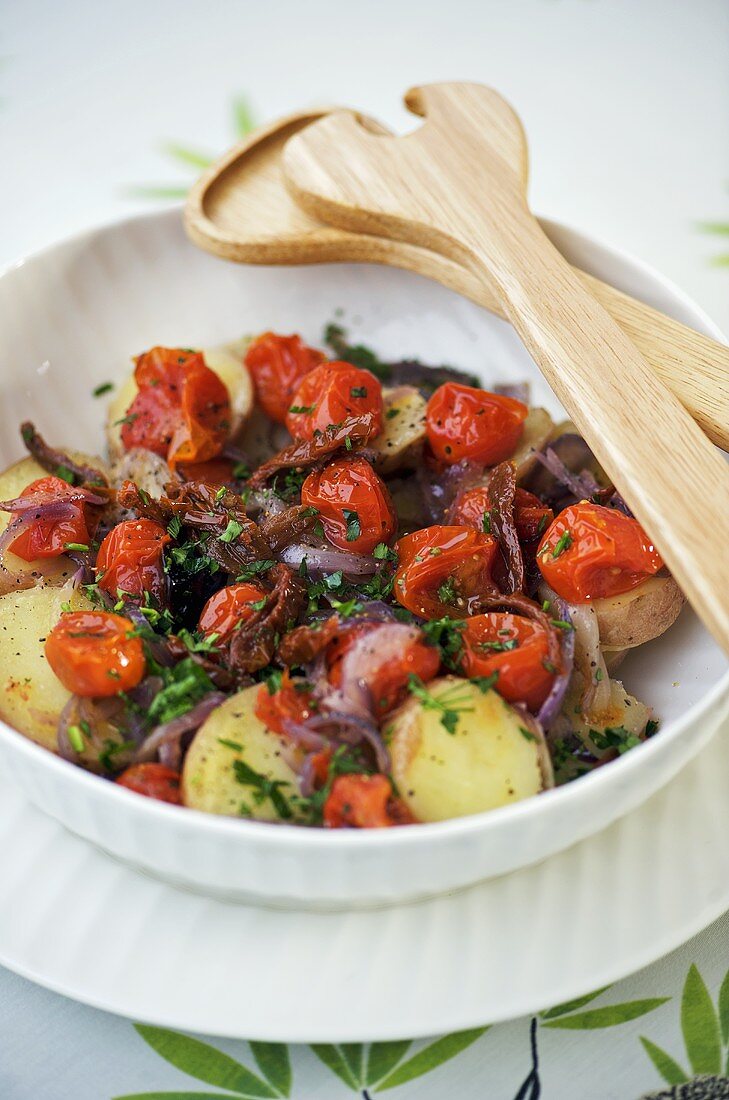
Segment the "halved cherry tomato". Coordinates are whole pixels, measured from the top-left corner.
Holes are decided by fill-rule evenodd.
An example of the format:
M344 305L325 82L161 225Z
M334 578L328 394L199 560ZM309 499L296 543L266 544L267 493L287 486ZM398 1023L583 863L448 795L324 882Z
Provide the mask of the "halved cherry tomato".
M335 546L355 553L370 554L378 543L389 541L396 529L396 516L389 493L384 483L365 459L354 457L335 460L322 470L311 472L302 485L301 498L303 505L317 508L327 539Z
M178 471L186 481L198 481L208 484L219 486L226 485L234 480L234 460L220 456L206 461L182 464L178 466Z
M134 625L129 619L113 613L94 611L66 612L49 633L45 643L45 655L53 671L64 686L73 693L85 697L105 697L133 689L145 675L145 658L141 639L136 635Z
M383 425L383 403L380 383L371 372L342 361L324 362L306 375L297 389L286 416L286 426L296 440L313 440L317 434L326 435L336 426L350 425L349 437L354 441L362 442L379 433Z
M282 336L268 331L256 338L250 345L245 357L245 363L252 375L258 401L269 417L278 422L284 423L297 390L304 376L327 359L322 352L303 344L300 335Z
M218 456L227 440L231 424L231 410L228 390L215 372L208 368L202 354L182 349L156 347L136 358L135 379L139 390L127 412L121 433L122 443L127 450L137 447L151 450L166 459L173 469L179 464L202 462Z
M549 662L549 649L547 632L542 625L525 617L508 613L492 612L473 616L466 620L462 633L463 647L460 666L468 677L499 675L494 687L508 702L523 702L529 710L537 711L549 694L557 671Z
M180 774L173 769L156 762L149 762L132 765L124 770L116 780L118 784L141 795L176 805L181 804L180 785Z
M409 675L414 674L426 683L436 676L440 665L440 656L438 650L423 640L415 638L400 651L395 661L389 658L377 664L378 634L382 629L387 629L387 624L375 625L367 622L353 625L336 636L327 648L326 655L329 682L336 687L340 686L342 674L342 661L354 644L363 638L369 636L369 642L362 647L358 668L361 672L361 678L371 695L375 711L378 715L384 715L396 707L403 699L407 690Z
M286 722L302 723L314 713L315 707L311 692L311 687L304 681L293 681L287 671L283 677L281 687L272 694L266 684L262 684L257 695L254 711L259 719L270 731L286 736Z
M449 465L468 458L490 467L508 458L514 451L523 431L523 423L528 413L528 407L516 399L456 383L449 382L439 387L429 400L426 413L426 427L429 444L436 458Z
M461 617L468 613L470 599L492 589L491 572L498 547L496 540L489 535L476 532L469 527L452 525L423 528L399 540L395 548L399 557L399 566L395 577L394 593L398 601L409 610L428 619L457 614Z
M399 799L394 798L390 780L382 774L369 775L350 774L337 777L333 782L331 791L324 804L323 815L324 826L330 828L352 827L359 828L381 828L412 822L412 817Z
M49 476L35 480L23 489L19 496L26 498L32 497L40 509L49 504L64 504L68 515L62 519L44 519L41 512L18 536L8 547L9 551L26 561L57 557L65 553L69 543L88 547L90 542L89 521L77 490L59 477Z
M541 502L537 496L517 487L514 502L514 517L519 541L529 542L539 537L554 517L553 510ZM487 486L478 486L462 493L458 499L451 513L451 522L470 527L481 532L489 532L491 503Z
M537 562L544 578L563 599L575 603L621 594L631 590L663 567L663 560L638 521L614 509L582 501L563 510L547 530L537 552Z
M253 605L266 598L267 592L252 583L243 582L224 587L210 597L204 605L199 618L199 630L207 637L216 634L221 643L227 642L238 627L250 619L255 613L256 609Z
M166 578L163 566L163 552L165 545L171 541L166 529L152 520L141 518L134 520L126 520L114 527L104 539L99 550L96 566L99 588L115 596L120 592L140 596L148 592L161 602L166 594Z

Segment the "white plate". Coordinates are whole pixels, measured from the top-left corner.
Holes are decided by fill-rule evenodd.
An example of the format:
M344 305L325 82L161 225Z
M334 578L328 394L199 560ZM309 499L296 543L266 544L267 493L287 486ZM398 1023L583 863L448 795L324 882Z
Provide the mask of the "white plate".
M516 1017L603 986L653 961L699 931L729 907L729 725L664 789L604 832L541 864L446 897L387 910L333 914L266 910L209 899L172 888L113 861L36 810L4 776L0 784L0 845L4 871L0 879L0 963L39 983L86 1003L144 1021L202 1033L275 1041L356 1041L424 1036Z
M355 336L373 344L383 357L419 356L430 362L452 362L490 381L532 379L534 399L558 413L557 403L509 325L435 284L403 272L364 265L330 265L305 269L251 268L224 263L192 247L183 235L178 210L104 227L52 248L8 270L0 280L0 460L20 455L17 424L31 417L51 440L93 451L102 446L103 404L90 396L94 384L126 374L131 354L152 344L207 345L263 328L301 331L307 340L320 341L322 325L342 306ZM340 907L386 903L448 891L537 861L601 829L648 798L703 746L729 705L729 678L724 657L691 613L685 611L674 629L628 658L620 674L629 689L654 707L664 726L659 734L639 748L570 786L485 814L405 829L331 832L262 824L175 809L109 784L48 754L0 723L0 759L32 800L67 826L116 855L166 878L228 897L259 897L282 904ZM694 305L652 271L565 228L547 224L548 230L571 260L713 335L717 333Z

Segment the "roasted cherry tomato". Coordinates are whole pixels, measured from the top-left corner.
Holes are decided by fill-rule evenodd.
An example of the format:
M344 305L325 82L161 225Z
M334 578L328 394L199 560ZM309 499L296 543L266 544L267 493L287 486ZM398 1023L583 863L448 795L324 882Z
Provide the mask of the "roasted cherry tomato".
M426 422L427 435L430 447L437 459L449 465L464 459L469 459L491 467L511 456L522 434L524 421L528 413L528 407L517 399L450 382L441 386L434 392L427 405Z
M121 431L122 443L127 450L137 447L150 450L165 458L174 469L178 464L204 462L219 455L228 437L231 424L231 410L228 390L215 372L208 368L201 354L190 350L156 347L136 358L135 379L139 390L127 412Z
M286 416L286 424L292 436L299 440L313 440L317 434L326 435L334 426L351 425L349 435L352 440L360 443L379 433L383 425L383 402L380 382L369 371L357 368L346 362L335 361L324 363L307 373L297 389Z
M113 613L94 611L66 612L49 633L45 645L45 655L53 671L64 686L72 693L86 697L105 697L133 689L142 679L145 673L145 658L141 639L136 634L134 625L129 619Z
M325 361L326 357L323 353L304 344L299 335L283 336L267 332L254 339L245 355L245 363L252 376L258 401L270 418L283 424L294 401L294 396L304 376Z
M528 709L537 712L550 692L557 669L550 664L547 632L542 625L525 617L507 613L492 612L473 616L466 620L462 633L463 647L460 666L468 677L499 675L494 687L507 701L524 703Z
M546 581L565 600L575 603L616 595L629 591L664 567L662 559L638 521L616 510L582 501L563 510L547 530L537 552L537 562Z
M233 460L221 456L202 462L186 463L178 467L178 471L186 481L198 481L206 484L219 486L227 485L236 478L235 470L236 464Z
M416 638L402 648L396 660L388 659L378 663L378 633L383 629L389 629L387 624L377 625L362 623L353 625L336 636L327 648L326 655L329 682L337 688L341 683L343 659L355 643L368 636L368 642L363 644L358 653L357 667L361 679L370 692L375 712L379 715L386 714L401 702L407 690L409 675L414 674L426 683L437 675L440 663L440 656L438 650L424 641Z
M257 609L255 605L266 598L267 593L261 588L251 583L243 582L224 587L210 597L203 607L199 620L199 629L207 638L214 634L221 643L227 642L235 631L253 616Z
M118 784L141 795L177 805L181 804L180 785L180 774L173 769L159 763L150 762L132 765L124 770L116 780Z
M491 572L498 547L495 538L463 526L432 526L417 531L400 539L396 545L399 561L394 588L394 593L398 601L410 611L429 619L455 614L461 618L468 613L471 599L492 589Z
M159 601L164 599L167 586L163 563L163 549L171 539L164 527L149 519L141 518L134 520L126 520L114 527L104 539L99 550L96 566L98 587L116 597L118 593L128 593L135 596L142 596L147 591Z
M553 511L530 492L517 487L514 502L514 518L518 536L521 542L530 542L540 536L554 517ZM491 503L487 486L478 486L462 493L458 499L451 513L451 523L472 527L475 530L488 533L491 529L490 515Z
M62 555L71 544L88 547L91 540L86 512L77 490L59 477L49 476L35 480L23 489L20 496L24 498L32 498L38 505L39 513L8 547L9 551L26 561L56 557ZM63 510L66 514L62 519L42 518L43 510L50 504L64 505ZM33 516L32 510L23 514Z
M303 681L293 681L287 671L283 677L281 687L272 694L266 684L262 684L258 692L255 705L255 714L270 731L286 736L286 722L302 723L316 711L309 685Z
M378 543L389 541L396 529L396 517L389 493L384 483L364 458L352 457L334 461L321 470L310 473L302 485L301 498L303 504L317 509L327 538L336 547L356 553L370 554Z
M382 774L369 775L349 774L335 778L323 808L323 825L329 828L353 827L358 828L382 828L412 822L412 817L399 799L394 798L390 780Z

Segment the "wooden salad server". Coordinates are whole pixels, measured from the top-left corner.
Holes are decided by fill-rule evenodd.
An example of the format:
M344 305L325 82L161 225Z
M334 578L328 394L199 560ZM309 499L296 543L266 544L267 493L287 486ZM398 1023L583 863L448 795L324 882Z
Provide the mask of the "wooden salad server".
M287 184L298 202L317 218L353 231L392 237L433 250L470 269L491 291L563 405L659 549L694 608L722 646L729 653L729 466L675 397L656 376L643 357L549 241L528 208L525 193L527 147L520 121L510 106L494 91L478 84L447 83L412 89L404 102L426 121L406 137L375 133L350 112L334 112L291 137L283 153Z
M473 272L456 261L418 245L329 226L297 206L286 189L281 167L284 145L293 134L331 112L323 109L292 114L256 131L221 158L191 190L185 209L186 232L197 245L226 259L253 264L297 264L331 262L375 262L406 269L434 279L503 318L504 310L494 293ZM580 270L579 277L628 336L663 381L716 444L729 451L729 348L674 320Z

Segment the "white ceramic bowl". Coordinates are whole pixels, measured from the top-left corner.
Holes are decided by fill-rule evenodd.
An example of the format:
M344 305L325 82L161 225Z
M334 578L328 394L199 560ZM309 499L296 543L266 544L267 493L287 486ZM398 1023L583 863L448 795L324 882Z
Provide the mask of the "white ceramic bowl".
M374 266L334 265L300 268L254 268L223 263L195 249L184 237L178 210L107 226L53 247L8 269L0 279L1 459L4 465L22 455L16 426L31 417L50 441L92 451L103 449L103 401L93 400L90 390L100 382L124 376L132 354L156 343L189 346L219 342L264 329L301 332L310 342L320 341L322 325L343 309L343 323L387 358L418 356L431 363L447 362L476 372L484 382L531 379L535 401L556 411L560 408L508 325L447 290L413 275ZM327 907L386 904L443 892L541 860L600 829L639 804L673 776L709 738L729 708L729 679L723 655L688 609L669 633L625 661L621 674L629 689L655 707L663 728L651 741L573 784L489 814L396 830L331 832L261 824L181 810L137 796L62 761L0 723L0 761L32 801L71 830L139 868L196 890L275 904ZM551 236L571 261L712 336L721 336L696 306L651 270L562 227L546 223ZM647 835L645 857L649 861L652 838Z

